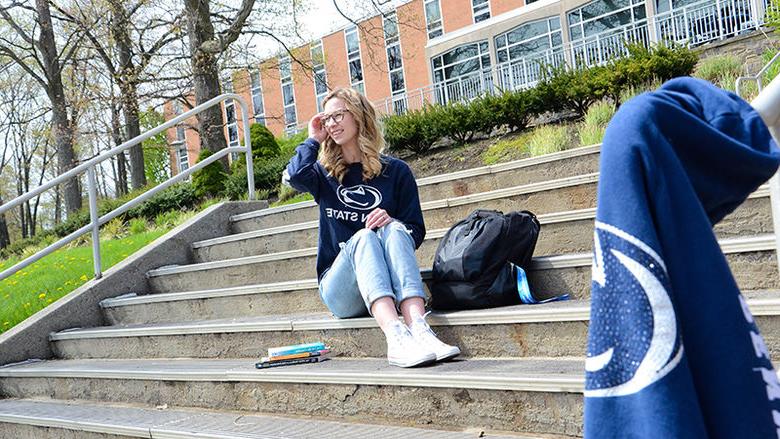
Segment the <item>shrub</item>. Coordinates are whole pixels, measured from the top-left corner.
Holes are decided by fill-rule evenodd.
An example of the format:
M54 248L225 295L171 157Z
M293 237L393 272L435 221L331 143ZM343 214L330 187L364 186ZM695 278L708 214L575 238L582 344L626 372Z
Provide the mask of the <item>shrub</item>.
M448 136L461 143L465 143L471 140L479 131L490 131L492 128L492 117L488 114L487 107L484 99L478 99L469 104L455 103L443 107L438 111L436 111L436 117L425 117L422 124L431 124L438 125L443 133L447 133ZM429 147L437 140L430 136L424 136L425 140ZM424 133L426 129L423 125L422 129Z
M422 153L430 149L434 143L442 137L444 132L442 121L446 110L440 106L428 106L422 110L411 111L401 115L387 117L383 119L384 125L385 139L389 150L395 151L408 150L415 153Z
M261 159L255 162L254 169L255 190L269 190L270 194L276 192L281 181L282 174L290 158L283 156ZM226 197L232 200L237 200L245 198L247 193L247 172L245 168L237 169L226 179L222 194Z
M129 217L133 218L142 217L149 219L156 218L159 214L176 210L183 210L195 206L200 200L192 184L188 182L180 182L158 193L154 197L140 205L135 207L128 212Z
M592 103L601 99L609 92L609 75L606 67L599 66L586 69L556 69L550 78L544 81L542 87L543 96L550 105L545 110L556 112L563 110L573 111L579 116L583 116Z
M250 126L250 134L253 159L272 157L279 155L281 151L280 147L272 133L263 124L255 123Z
M224 188L225 180L227 175L224 171L223 164L219 161L215 161L204 168L194 173L192 179L195 190L198 197L202 197L208 195L214 196L222 192ZM202 162L213 154L209 149L202 149L198 158L198 162ZM242 162L241 160L237 160L236 163Z
M615 110L614 105L605 101L600 101L591 106L588 110L582 122L577 127L578 134L581 145L592 145L601 143L608 123L614 114Z
M306 129L294 135L288 137L284 137L276 139L278 144L280 148L280 155L288 157L288 159L294 155L295 148L305 140L307 139L308 135L307 129Z
M126 234L126 230L124 221L121 218L117 217L102 226L101 230L102 237L106 239L118 239L124 237Z
M157 227L164 228L170 227L176 224L180 213L179 211L171 210L172 211L163 212L159 214L154 217L154 223Z
M564 150L569 145L568 132L565 126L547 125L542 125L534 129L529 137L528 144L528 150L531 156L535 156L547 154Z
M730 55L719 55L707 58L700 61L694 70L693 75L700 78L708 81L721 88L733 91L735 88L735 81L740 75L743 69L742 63L736 56Z
M148 221L144 218L135 218L130 220L128 229L130 233L134 235L143 233L148 230Z
M505 126L511 131L513 131L525 129L532 119L542 113L544 106L540 94L535 87L530 89L514 91L506 91L498 95L488 95L483 100L483 104L486 108L486 112L487 116L493 119L492 123L494 127Z

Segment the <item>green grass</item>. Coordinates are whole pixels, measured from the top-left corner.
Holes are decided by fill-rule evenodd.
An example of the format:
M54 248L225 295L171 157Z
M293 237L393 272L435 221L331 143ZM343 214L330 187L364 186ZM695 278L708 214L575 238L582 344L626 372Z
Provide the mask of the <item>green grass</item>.
M594 145L602 142L606 127L615 112L614 106L611 102L602 101L594 104L589 108L582 122L577 127L580 145Z
M492 165L497 163L521 159L528 156L527 144L530 136L530 132L524 132L517 136L509 139L502 139L491 145L482 153L482 160L485 165Z
M65 247L14 274L0 283L0 333L4 332L38 311L92 279L94 275L91 244L69 248ZM134 252L166 233L164 228L109 241L101 241L101 258L103 271L120 262ZM0 269L5 269L20 261L17 257L0 263Z
M276 207L295 203L304 201L313 200L313 196L308 193L302 193L290 198L283 201L278 201L270 204L270 207Z
M528 150L532 157L561 151L570 146L570 131L569 126L543 125L534 128L528 140Z
M6 331L33 314L79 287L94 277L91 239L87 234L0 282L0 333ZM134 219L128 224L118 220L113 220L101 228L101 256L102 268L104 272L130 255L194 216L198 212L221 200L216 199L203 202L195 210L179 211L170 211L157 216L154 227L143 219ZM12 266L24 258L33 254L48 244L42 244L36 248L32 247L25 250L22 256L0 261L0 271Z

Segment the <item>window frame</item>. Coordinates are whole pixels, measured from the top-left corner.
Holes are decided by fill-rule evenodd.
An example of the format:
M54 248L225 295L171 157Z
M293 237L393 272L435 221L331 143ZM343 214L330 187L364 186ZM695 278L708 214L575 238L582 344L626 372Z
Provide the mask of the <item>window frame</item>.
M255 122L265 125L264 108L265 108L264 99L262 91L262 77L259 69L254 69L249 71L250 77L250 91ZM256 104L256 100L259 100L262 111L257 111L258 109ZM255 74L257 79L255 83Z
M363 94L365 94L365 76L363 70L360 43L360 35L358 26L353 25L344 29L345 46L347 51L347 73L349 77L351 87L359 91ZM354 52L349 52L349 42L348 44L349 36L353 34L356 36L357 48ZM352 65L354 62L359 67L360 79L357 81L353 81Z
M298 121L294 82L292 76L292 63L289 54L279 55L279 63L280 85L282 96L283 111L285 126L285 130L297 127ZM291 101L289 104L285 103L285 87L289 86ZM291 110L294 120L290 121L288 118L288 114Z
M235 105L235 101L231 99L228 99L223 102L226 137L228 147L233 147L240 146L240 142L238 130L237 115ZM232 78L233 77L227 76L222 81L223 92L230 93L234 93L234 86ZM235 140L231 140L231 133L235 133Z
M323 111L322 101L328 93L327 79L327 75L325 63L325 56L324 47L321 39L310 47L310 54L312 62L313 84L317 111L319 112ZM321 55L321 59L315 59L315 49L319 49ZM318 81L321 81L325 89L322 93L318 89Z
M471 0L472 20L474 24L490 19L492 16L492 10L490 0ZM481 1L482 3L475 5L475 1ZM483 15L488 14L485 16Z
M444 35L444 28L443 24L444 18L441 12L441 5L440 0L424 0L423 5L425 18L426 28L426 32L429 40L439 37ZM439 12L438 24L437 26L435 21L433 24L429 21L427 5L435 3L437 8ZM435 25L435 27L430 27Z

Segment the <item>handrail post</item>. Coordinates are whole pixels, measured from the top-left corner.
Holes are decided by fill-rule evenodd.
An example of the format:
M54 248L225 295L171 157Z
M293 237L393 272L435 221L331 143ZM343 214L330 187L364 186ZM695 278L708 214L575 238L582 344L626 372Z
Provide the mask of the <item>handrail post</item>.
M88 196L92 233L93 260L95 276L96 279L100 279L102 275L99 235L99 218L97 206L97 185L95 171L95 166L90 166L87 171L88 183Z
M255 200L254 168L252 154L251 135L248 114L248 106L243 99L232 99L238 103L241 108L242 117L244 140L246 151L245 155L247 174L248 196L248 200L253 201Z

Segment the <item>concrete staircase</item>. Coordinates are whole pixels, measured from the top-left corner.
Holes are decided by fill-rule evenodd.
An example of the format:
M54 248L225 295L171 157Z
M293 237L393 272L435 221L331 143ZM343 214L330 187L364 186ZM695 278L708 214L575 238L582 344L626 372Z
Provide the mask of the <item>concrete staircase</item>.
M309 202L232 216L233 235L193 243L191 264L159 267L146 273L149 290L104 300L100 307L109 326L63 330L48 336L57 359L0 367L0 438L53 437L148 437L377 438L576 437L581 435L584 357L589 309L591 246L598 171L598 147L588 147L515 162L418 180L428 234L417 255L422 268L430 267L435 249L448 226L478 207L505 210L530 210L538 214L543 226L529 277L533 291L547 296L570 292L572 300L541 305L431 314L430 322L443 341L458 344L464 353L458 360L425 368L401 369L386 365L384 337L371 318L338 320L329 315L317 295L315 267L318 210ZM780 297L768 189L763 186L715 229L723 249L773 354L780 352ZM324 340L338 356L324 363L259 371L252 365L270 346Z

